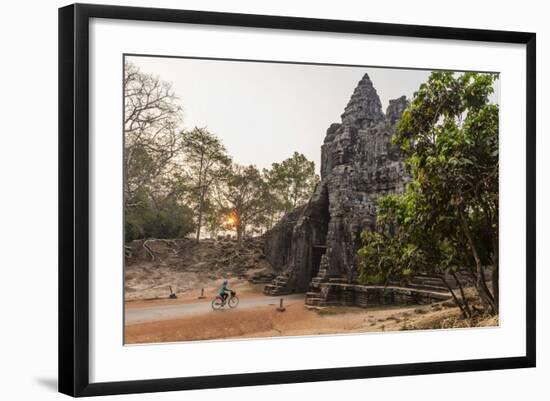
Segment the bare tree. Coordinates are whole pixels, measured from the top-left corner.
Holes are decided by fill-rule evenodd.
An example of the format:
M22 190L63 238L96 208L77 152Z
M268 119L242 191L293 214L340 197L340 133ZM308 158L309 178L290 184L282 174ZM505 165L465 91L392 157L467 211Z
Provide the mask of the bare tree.
M152 194L156 191L165 191L167 178L174 167L172 163L180 147L178 129L182 121L182 109L170 83L161 80L155 76L141 72L138 67L130 62L126 62L124 78L124 127L126 176L125 189L125 207L133 207L136 192L147 188L148 192Z

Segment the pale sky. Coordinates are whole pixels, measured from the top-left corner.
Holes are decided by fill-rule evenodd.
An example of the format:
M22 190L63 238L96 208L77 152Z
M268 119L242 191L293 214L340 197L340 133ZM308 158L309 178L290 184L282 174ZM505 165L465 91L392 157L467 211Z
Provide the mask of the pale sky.
M327 128L334 122L341 122L340 117L357 84L364 74L368 73L381 100L384 113L390 100L405 95L409 100L421 83L426 81L431 71L361 67L328 66L174 58L142 57L128 56L127 60L137 65L143 72L155 75L171 83L184 108L184 128L205 127L220 138L235 162L246 165L253 164L260 168L269 168L273 162L279 162L291 156L294 151L302 152L309 160L314 160L317 173L320 167L320 150Z

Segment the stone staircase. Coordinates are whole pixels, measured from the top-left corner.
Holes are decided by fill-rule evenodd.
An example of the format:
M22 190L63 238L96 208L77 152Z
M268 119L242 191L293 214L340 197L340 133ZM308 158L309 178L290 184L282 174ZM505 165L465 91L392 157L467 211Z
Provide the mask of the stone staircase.
M406 285L405 287L437 292L449 293L448 288L440 277L421 274L413 277ZM466 273L462 272L457 272L456 275L463 287L473 286L475 283L472 277ZM454 276L447 274L444 279L453 290L459 287L459 286ZM487 281L491 280L492 269L486 269L485 274L485 280Z
M325 302L324 298L320 296L321 294L320 292L312 291L306 293L305 303L306 307L315 307L324 306Z
M428 291L445 293L449 293L447 286L444 283L439 277L436 277L424 275L416 275L407 283L406 287L411 288Z
M341 284L343 285L348 284L348 280L344 277L326 277L326 270L320 268L319 274L311 280L309 291L306 294L305 305L310 306L322 306L326 304L326 292L322 289L333 284ZM341 301L345 304L344 300Z
M292 292L288 287L289 275L286 271L276 277L270 284L265 285L263 290L264 294L272 296L282 295L286 295Z

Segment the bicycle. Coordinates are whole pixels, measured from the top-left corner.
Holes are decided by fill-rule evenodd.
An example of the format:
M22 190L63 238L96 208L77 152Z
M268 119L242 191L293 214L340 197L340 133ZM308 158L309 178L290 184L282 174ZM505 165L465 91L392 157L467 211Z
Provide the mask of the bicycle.
M214 310L218 310L222 308L227 304L230 308L235 308L237 307L239 303L239 299L236 295L236 291L231 291L231 293L229 297L225 300L219 295L218 295L213 299L212 304L212 309Z

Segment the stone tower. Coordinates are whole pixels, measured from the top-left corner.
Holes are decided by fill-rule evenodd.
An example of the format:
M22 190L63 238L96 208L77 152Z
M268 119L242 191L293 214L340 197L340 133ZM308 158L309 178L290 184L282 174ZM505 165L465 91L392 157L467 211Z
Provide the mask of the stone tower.
M356 87L341 117L341 123L334 123L328 128L321 150L321 180L308 203L288 213L265 236L265 255L279 275L273 282L265 287L265 292L272 295L307 291L312 282L335 281L353 283L357 274L357 251L361 244L360 236L363 231L375 229L376 203L378 198L389 193L402 193L408 180L399 151L390 141L396 125L407 105L405 96L391 100L385 114L382 110L380 99L369 77L366 73Z

